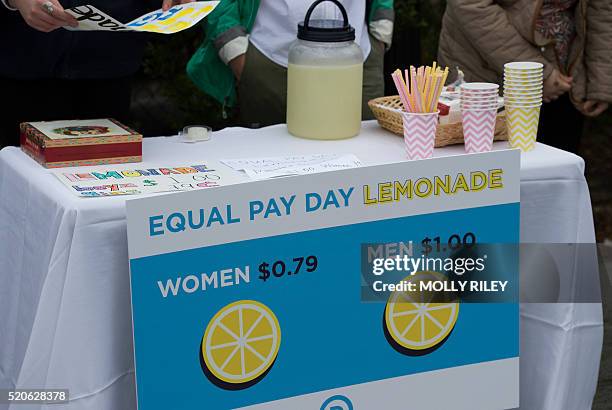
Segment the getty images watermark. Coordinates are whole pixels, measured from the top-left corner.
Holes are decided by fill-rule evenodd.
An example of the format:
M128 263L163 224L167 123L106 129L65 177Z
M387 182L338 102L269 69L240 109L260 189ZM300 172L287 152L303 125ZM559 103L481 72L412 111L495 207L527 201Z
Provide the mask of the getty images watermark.
M381 257L371 258L371 272L373 276L371 282L371 289L376 293L402 292L406 293L408 298L415 301L421 301L426 294L428 303L437 299L449 300L449 296L470 293L472 297L479 292L488 293L505 292L509 285L510 279L499 280L484 276L488 255L460 257L456 256L437 256L431 257L423 255L413 256L396 254L392 257ZM372 248L370 247L369 251L372 256ZM397 277L403 277L398 282Z
M473 243L454 246L430 246L434 242L418 241L407 241L394 243L369 243L361 245L361 298L367 302L387 302L394 292L402 292L405 299L421 300L425 302L450 301L471 303L601 303L601 289L610 289L610 278L605 269L598 264L598 247L594 244L543 244Z

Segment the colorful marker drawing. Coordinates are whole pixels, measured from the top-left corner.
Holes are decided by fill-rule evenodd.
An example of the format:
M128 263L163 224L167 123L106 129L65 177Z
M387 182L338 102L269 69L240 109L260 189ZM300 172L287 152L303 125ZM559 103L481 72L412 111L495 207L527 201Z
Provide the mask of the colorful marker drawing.
M113 32L122 31L134 31L149 32L165 34L173 34L189 28L195 25L214 10L220 1L199 1L175 6L166 11L159 10L153 11L124 24L91 5L84 5L71 8L66 11L77 19L79 26L75 28L67 26L63 28L74 31L109 31Z

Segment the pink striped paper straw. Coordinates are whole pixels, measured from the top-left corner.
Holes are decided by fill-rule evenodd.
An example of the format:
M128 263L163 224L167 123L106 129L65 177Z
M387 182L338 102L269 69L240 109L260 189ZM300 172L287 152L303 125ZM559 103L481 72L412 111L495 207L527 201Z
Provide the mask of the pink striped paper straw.
M408 107L407 111L414 111L415 109L413 100L410 94L410 92L407 84L402 77L401 71L398 70L397 74L397 78L402 87L404 91L404 96L406 100Z
M406 88L403 82L400 78L402 72L394 72L392 75L395 85L397 89L405 111L411 111L411 107L409 99L406 93L407 93Z
M430 111L433 112L437 110L439 96L441 93L441 89L444 85L444 82L441 78L440 81L436 86L435 90L434 91L434 97L432 100L431 104ZM436 99L436 96L438 96L438 99Z
M421 95L421 94L418 83L417 73L416 69L412 66L411 67L411 95L413 95L415 99L416 111L417 112L422 112Z

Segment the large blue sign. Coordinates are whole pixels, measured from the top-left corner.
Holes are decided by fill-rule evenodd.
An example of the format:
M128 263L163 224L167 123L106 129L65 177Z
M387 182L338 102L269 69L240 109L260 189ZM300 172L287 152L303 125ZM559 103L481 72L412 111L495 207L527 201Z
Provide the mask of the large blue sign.
M270 409L405 409L408 402L421 409L517 408L518 402L519 313L517 303L426 303L411 299L400 289L381 301L362 301L362 243L422 243L423 238L442 238L442 243L452 243L454 237L473 239L481 243L519 243L518 156L514 151L499 152L390 165L254 183L136 200L128 202L131 280L138 403L141 410L210 408L215 409L255 408ZM216 222L206 231L188 228L199 223L193 216L214 208L231 210L235 224ZM426 191L415 182L427 177L432 181L431 195L409 195L405 188L394 198L393 181L414 181L414 193ZM435 193L436 175L448 175L452 183L462 174L467 186L453 193L451 184ZM309 211L309 194L319 194L322 206L330 192L339 193L327 210ZM283 198L267 217L250 217L255 200L268 210L272 198ZM172 215L186 215L183 230L178 216L169 226L175 231L158 234L160 221ZM375 194L380 199L380 185L391 183L391 201L369 203ZM470 176L484 176L479 189L470 190ZM442 272L412 272L407 281L424 274L437 275ZM416 245L409 255L417 257L421 249ZM518 277L515 263L507 267Z

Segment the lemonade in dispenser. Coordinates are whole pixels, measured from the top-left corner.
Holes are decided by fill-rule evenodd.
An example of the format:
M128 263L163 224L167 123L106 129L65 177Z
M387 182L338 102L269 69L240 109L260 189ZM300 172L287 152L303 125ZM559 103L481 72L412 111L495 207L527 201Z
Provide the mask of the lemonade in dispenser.
M293 135L304 138L333 140L354 137L359 133L361 124L362 90L363 76L363 52L355 40L355 29L349 24L347 12L338 0L317 0L310 6L303 23L298 24L298 39L292 45L289 52L288 71L287 120L288 131ZM344 20L310 19L314 9L323 1L332 1L341 11Z

